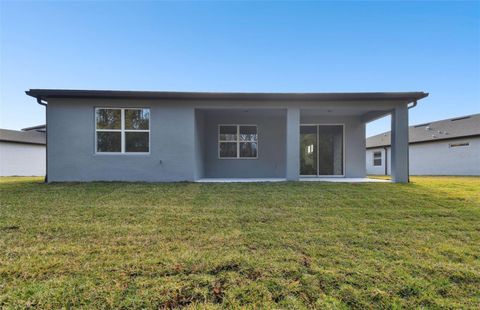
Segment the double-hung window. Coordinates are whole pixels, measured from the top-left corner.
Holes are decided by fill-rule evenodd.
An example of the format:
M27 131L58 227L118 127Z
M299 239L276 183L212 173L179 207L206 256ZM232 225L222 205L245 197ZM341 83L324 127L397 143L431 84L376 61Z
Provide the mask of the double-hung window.
M150 149L150 109L146 108L95 108L96 134L96 153L149 153Z
M373 165L376 166L381 166L382 164L382 153L380 152L374 152L373 155Z
M219 125L219 132L218 146L219 150L219 158L224 159L253 159L258 158L258 140L257 125Z

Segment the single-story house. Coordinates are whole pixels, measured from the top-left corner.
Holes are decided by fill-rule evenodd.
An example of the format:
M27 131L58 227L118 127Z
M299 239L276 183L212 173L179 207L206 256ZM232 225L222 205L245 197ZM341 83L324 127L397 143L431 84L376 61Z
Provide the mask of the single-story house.
M324 177L333 178L366 178L365 153L365 123L386 115L392 114L392 169L394 182L408 182L408 110L429 93L421 92L353 93L241 93L121 91L32 89L25 93L36 98L38 103L46 106L47 134L47 182L76 181L202 181L222 178L296 180Z
M46 172L46 139L45 124L38 126L25 128L20 131L14 130L0 129L0 176L45 176Z
M480 175L480 114L470 115L416 125L409 127L409 174L414 175ZM367 138L366 144L366 158L367 174L374 175L391 175L391 131Z

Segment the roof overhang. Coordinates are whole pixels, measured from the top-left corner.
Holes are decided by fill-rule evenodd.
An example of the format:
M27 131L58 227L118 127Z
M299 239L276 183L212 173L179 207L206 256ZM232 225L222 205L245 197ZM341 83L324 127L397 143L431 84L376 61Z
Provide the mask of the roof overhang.
M44 125L40 125L29 127L23 128L20 130L24 131L28 131L40 129L46 129L46 124L42 124Z
M47 101L51 98L98 98L121 99L152 99L175 100L235 100L246 101L250 100L259 101L327 101L392 101L408 103L414 102L428 96L428 93L422 92L360 92L352 93L348 92L344 93L264 93L257 92L253 93L241 92L182 92L160 91L126 91L104 90L72 90L50 89L30 89L25 93L40 100Z
M469 135L457 136L453 137L441 138L425 140L413 141L409 142L410 145L419 144L432 143L446 141L457 140L480 137L480 134L473 134ZM366 146L366 149L374 149L378 148L391 147L391 144L387 143L383 143L383 144L372 145Z
M26 131L21 131L4 129L0 129L0 142L20 143L25 144L29 144L46 145L46 132Z
M21 141L17 140L12 140L0 138L0 142L12 143L19 144L37 145L46 145L46 143L38 142Z

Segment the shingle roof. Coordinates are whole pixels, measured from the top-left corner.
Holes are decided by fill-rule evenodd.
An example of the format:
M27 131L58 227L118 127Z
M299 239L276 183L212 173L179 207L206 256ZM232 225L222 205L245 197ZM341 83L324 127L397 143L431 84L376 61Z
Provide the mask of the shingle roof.
M275 100L279 101L284 100L311 101L371 101L391 100L408 103L427 97L429 93L421 92L377 92L337 93L270 93L266 92L262 93L244 92L183 92L161 91L125 91L103 90L76 90L54 89L29 89L26 94L35 98L48 101L48 98L110 98L133 99L167 99L174 100L178 99L199 100Z
M417 143L457 138L480 135L480 114L474 114L465 116L415 125L409 127L409 143ZM390 131L367 138L366 141L366 147L370 148L386 146L390 146L391 142L391 135Z
M0 129L0 141L9 142L21 143L28 144L33 144L46 145L46 136L45 132L31 131L18 131L14 130Z

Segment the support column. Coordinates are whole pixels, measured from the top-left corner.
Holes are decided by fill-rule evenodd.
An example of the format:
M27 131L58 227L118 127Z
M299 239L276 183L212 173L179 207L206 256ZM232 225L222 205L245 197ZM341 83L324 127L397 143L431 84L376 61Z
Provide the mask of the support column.
M286 176L287 180L294 181L299 180L300 160L300 108L287 108L286 145Z
M408 163L409 157L408 116L408 111L407 104L403 106L394 109L391 115L391 171L392 181L398 183L409 183L409 167Z

